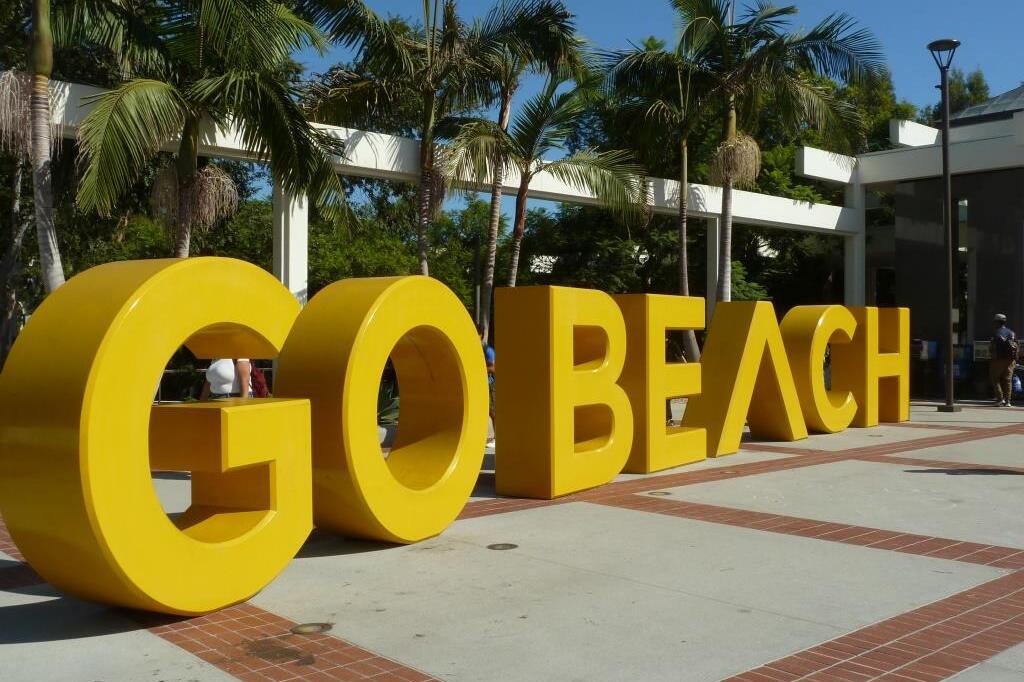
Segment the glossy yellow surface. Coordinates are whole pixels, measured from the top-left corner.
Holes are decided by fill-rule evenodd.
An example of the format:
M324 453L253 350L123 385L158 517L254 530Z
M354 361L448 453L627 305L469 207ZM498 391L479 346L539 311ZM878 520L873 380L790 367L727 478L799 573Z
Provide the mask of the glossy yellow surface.
M559 287L516 287L496 290L496 484L499 495L550 499L609 482L623 469L632 445L633 420L628 398L617 382L625 362L626 334L622 315L614 300L604 292Z
M852 422L857 410L857 404L849 390L826 390L824 364L826 349L831 343L833 350L852 341L857 327L856 319L848 309L837 305L819 306L799 306L792 309L786 314L780 326L805 421L809 430L821 433L836 433L845 430Z
M457 516L469 498L481 467L488 423L488 393L486 369L480 340L465 307L449 289L436 280L420 276L345 280L324 288L304 308L279 358L275 390L278 397L308 397L312 401L314 513L316 525L347 535L400 543L415 542L442 532ZM377 428L377 400L381 376L390 354L395 366L400 392L400 417L395 443L387 458L382 455Z
M248 598L267 584L293 557L311 530L308 402L303 400L152 408L154 392L165 364L183 342L201 357L271 358L277 354L300 308L295 300L273 277L253 265L230 259L198 258L110 263L79 274L47 298L24 328L0 377L0 509L18 547L35 570L56 587L73 595L117 605L180 614L202 614ZM151 481L150 456L157 466L195 470L193 506L173 523L163 511Z
M626 324L627 346L625 366L619 383L626 391L632 407L634 428L632 449L624 471L631 473L649 473L706 459L706 429L698 427L666 426L666 399L698 395L701 391L701 364L666 362L666 332L670 330L704 329L705 306L702 298L661 295L637 294L612 296L621 310Z
M683 418L682 427L705 427L707 431L707 456L716 457L738 452L746 421L753 437L764 440L795 441L808 436L788 359L772 304L763 302L721 302L716 306L701 361L703 378L702 394L690 400Z
M832 355L832 379L834 388L852 391L858 406L853 425L859 427L871 427L883 422L897 423L910 420L909 378L910 358L910 310L906 308L851 307L850 310L857 322L857 330L851 343L834 347Z

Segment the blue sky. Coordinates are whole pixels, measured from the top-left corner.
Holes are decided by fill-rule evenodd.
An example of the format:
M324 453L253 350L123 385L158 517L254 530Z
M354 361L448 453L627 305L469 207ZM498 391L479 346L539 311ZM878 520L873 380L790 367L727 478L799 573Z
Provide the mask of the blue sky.
M920 106L931 103L938 98L934 86L938 78L935 65L925 47L931 40L942 37L958 38L963 44L956 56L955 64L967 70L982 67L994 95L1016 87L1024 80L1024 41L1020 38L1024 25L1024 0L790 0L775 0L775 4L796 4L801 12L795 19L795 25L809 27L830 13L844 11L872 30L881 43L893 75L898 96ZM582 35L604 48L624 48L651 35L670 41L677 32L668 0L564 0L576 16L577 25ZM422 3L418 0L368 0L368 5L382 15L395 14L414 18L422 15ZM302 60L310 70L316 71L349 57L343 50L336 50L323 58L306 54ZM460 11L465 17L482 16L493 5L492 0L459 0Z

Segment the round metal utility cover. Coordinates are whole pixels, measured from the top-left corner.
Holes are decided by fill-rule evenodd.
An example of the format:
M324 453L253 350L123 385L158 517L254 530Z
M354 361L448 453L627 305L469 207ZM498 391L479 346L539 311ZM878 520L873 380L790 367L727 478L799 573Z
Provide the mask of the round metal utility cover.
M315 634L326 632L332 629L332 623L306 623L304 624L299 624L289 630L294 634L298 634L302 635Z

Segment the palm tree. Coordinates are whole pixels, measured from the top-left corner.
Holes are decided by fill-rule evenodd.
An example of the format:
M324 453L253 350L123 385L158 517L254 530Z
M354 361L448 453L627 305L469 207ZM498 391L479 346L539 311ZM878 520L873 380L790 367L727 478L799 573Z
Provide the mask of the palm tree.
M160 173L154 189L154 206L174 232L174 256L188 257L193 229L205 229L230 214L237 203L236 190L227 175L215 166L202 164L199 157L201 127L208 122L222 128L237 126L246 148L255 160L268 162L274 178L289 192L308 192L324 209L335 210L343 199L342 186L330 163L330 155L341 151L339 143L310 125L298 103L298 88L288 80L286 72L292 50L310 45L323 49L327 40L317 28L281 4L267 0L230 0L216 3L190 0L149 5L144 26L130 12L115 16L122 26L103 25L104 30L116 28L139 45L134 54L146 57L124 65L134 76L113 90L97 97L79 132L84 171L77 196L81 209L109 213L120 196L133 184L142 169L163 146L180 136L176 161Z
M133 5L141 0L40 0L27 0L14 13L20 20L12 28L28 37L28 50L21 68L13 68L0 74L0 149L15 157L14 205L20 208L21 180L25 168L31 165L34 194L34 210L42 283L47 294L63 283L65 278L53 217L52 157L60 148L61 137L52 120L50 81L54 64L54 47L78 47L87 42L107 50L124 65L126 59L139 59L148 48L132 50L124 41L125 34L117 29L118 19L140 12ZM17 220L11 243L0 265L0 289L8 285L17 265L18 252L29 223Z
M545 88L523 105L507 133L490 120L463 121L445 154L449 172L458 177L487 177L495 159L502 159L506 169L518 172L520 179L516 200L508 287L516 286L521 246L525 233L527 198L532 180L540 173L546 173L580 190L591 191L611 208L626 211L636 207L644 193L639 166L634 163L630 154L621 150L603 151L583 148L557 161L545 161L544 156L563 148L596 95L593 81L559 92L563 82L557 75L550 77Z
M731 295L732 192L735 185L753 184L760 170L760 153L756 141L739 131L739 121L752 115L763 98L770 97L782 123L793 131L812 125L836 146L848 146L851 138L860 136L863 125L854 107L839 101L821 81L821 76L851 82L878 73L882 65L879 45L867 29L857 29L854 20L844 13L831 14L806 32L787 32L789 19L799 11L793 6L777 7L763 0L748 8L739 22L732 21L733 0L671 0L682 27L682 41L699 48L694 57L712 77L723 114L722 141L711 168L713 178L722 184L722 218L717 299L729 302Z
M438 165L437 129L445 122L491 102L495 96L489 70L498 56L507 52L529 55L531 42L538 39L540 33L559 19L556 4L549 0L510 0L504 7L491 13L486 20L469 25L459 17L456 0L423 0L423 28L417 31L398 31L391 22L382 21L365 8L362 0L311 0L299 5L337 40L349 44L362 39L364 72L347 74L310 98L314 103L312 113L322 119L341 124L368 109L396 106L402 93L414 92L420 108L420 143L417 236L421 273L429 274L429 248L428 227L443 201L445 189L452 179L443 175L443 167Z
M559 0L539 2L534 9L535 20L528 23L529 33L522 36L520 40L506 46L495 54L487 55L488 68L497 96L497 125L506 134L510 126L512 101L520 86L523 75L529 70L544 70L551 75L561 68L573 73L580 73L583 67L579 41L576 37L571 14ZM498 157L491 162L490 185L490 212L480 296L479 323L485 338L489 331L492 293L494 286L505 164ZM508 22L507 15L521 9L509 0L502 0L489 13L487 21L495 26Z
M634 50L610 53L606 58L607 82L616 105L628 118L634 111L638 115L633 118L645 143L663 144L666 133L671 135L680 152L678 214L678 289L681 296L690 296L687 247L688 237L688 140L695 127L703 118L706 106L711 97L713 84L698 62L702 46L690 44L685 33L673 51L667 51L659 42L649 42ZM694 330L686 330L684 337L684 350L689 361L699 361L700 351Z

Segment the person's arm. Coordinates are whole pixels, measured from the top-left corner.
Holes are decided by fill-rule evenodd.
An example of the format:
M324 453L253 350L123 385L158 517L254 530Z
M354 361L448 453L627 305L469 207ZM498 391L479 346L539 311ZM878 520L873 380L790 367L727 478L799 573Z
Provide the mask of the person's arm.
M204 401L209 400L210 392L210 385L209 381L204 379L203 387L202 387L199 400Z
M240 397L244 398L248 398L251 390L251 366L249 361L245 360L240 360L235 363L236 374L238 379Z

